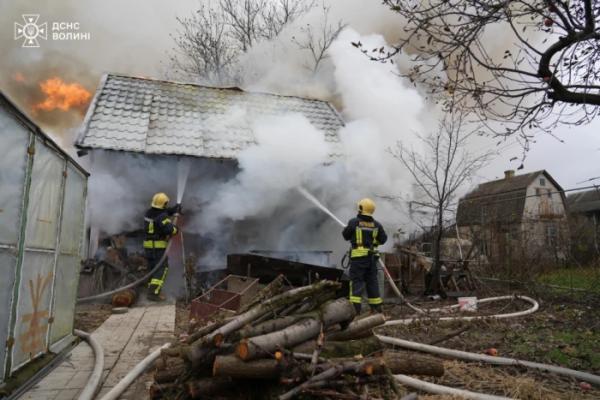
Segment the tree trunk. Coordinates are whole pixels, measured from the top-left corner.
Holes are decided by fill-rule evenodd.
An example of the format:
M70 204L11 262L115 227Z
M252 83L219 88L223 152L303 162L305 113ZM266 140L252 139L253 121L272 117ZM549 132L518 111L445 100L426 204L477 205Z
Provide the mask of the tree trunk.
M393 374L401 374L422 375L440 377L444 375L444 369L442 361L434 358L422 355L403 352L404 353L389 351L385 351L381 357L377 357L373 359L373 363L374 367L373 374L385 374L385 367L389 368Z
M375 327L385 324L386 319L383 314L375 314L370 316L352 321L346 329L331 333L326 335L326 341L341 341L350 340L362 337L366 333L368 337L372 334L371 330Z
M353 320L355 313L354 306L346 299L337 299L323 305L319 313L313 312L314 316L301 321L282 330L244 340L238 345L236 353L242 360L250 360L258 357L262 355L268 355L274 352L278 348L289 348L313 338L317 337L321 330L321 326L327 327L337 323Z
M273 359L263 359L246 362L233 355L217 356L213 365L213 376L218 377L229 377L235 379L250 379L269 380L276 379L287 369L287 365L283 362Z
M444 294L440 285L441 256L441 241L443 234L443 212L444 208L442 203L438 208L438 217L436 233L435 232L433 247L433 264L431 272L431 280L428 285L427 292L433 294Z
M288 316L270 320L259 324L253 327L247 327L240 330L233 335L238 340L251 337L263 335L276 331L283 329L297 322L305 317L294 315Z
M225 337L267 313L275 309L295 302L305 297L315 295L323 291L336 289L341 285L336 282L323 280L311 285L290 290L263 302L257 305L246 312L236 317L201 340L197 341L192 346L199 347L211 343L217 347L222 343Z
M352 357L358 355L367 355L384 349L384 347L378 339L373 336L365 339L344 341L325 341L322 347L321 354L322 357L331 358ZM311 340L294 347L294 352L303 353L312 353L316 346L316 340Z

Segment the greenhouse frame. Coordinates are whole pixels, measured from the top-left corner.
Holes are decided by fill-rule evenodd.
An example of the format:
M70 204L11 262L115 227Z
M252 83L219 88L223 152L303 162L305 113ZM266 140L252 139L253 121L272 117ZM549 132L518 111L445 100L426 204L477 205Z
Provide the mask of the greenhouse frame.
M6 97L0 92L0 245L0 268L3 272L0 286L0 384L32 360L49 352L59 352L71 343L80 265L85 249L85 214L88 173Z

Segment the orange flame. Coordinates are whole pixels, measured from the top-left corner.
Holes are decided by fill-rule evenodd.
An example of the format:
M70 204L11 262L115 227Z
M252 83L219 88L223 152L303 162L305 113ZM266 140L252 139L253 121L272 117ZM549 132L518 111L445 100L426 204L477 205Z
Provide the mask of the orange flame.
M91 97L91 93L78 83L66 83L61 78L55 77L40 83L40 89L47 96L44 100L34 105L32 109L36 110L51 111L57 109L67 111L73 108L82 108L87 105Z

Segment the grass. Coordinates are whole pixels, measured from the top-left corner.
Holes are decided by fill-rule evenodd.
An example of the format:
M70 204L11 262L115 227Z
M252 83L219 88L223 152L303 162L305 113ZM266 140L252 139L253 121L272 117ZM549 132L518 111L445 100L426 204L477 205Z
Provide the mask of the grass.
M538 278L538 282L548 285L560 286L566 290L571 289L578 289L600 294L600 268L596 267L579 267L575 268L563 268L554 270L544 274Z

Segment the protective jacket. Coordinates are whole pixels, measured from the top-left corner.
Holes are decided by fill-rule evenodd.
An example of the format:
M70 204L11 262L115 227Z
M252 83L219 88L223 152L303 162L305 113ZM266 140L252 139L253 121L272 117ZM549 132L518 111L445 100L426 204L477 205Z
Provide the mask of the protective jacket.
M384 244L387 240L387 235L380 223L370 216L358 214L356 218L352 218L344 229L342 233L345 240L350 241L351 247L350 258L355 259L366 258L373 255L378 255L377 246Z
M164 249L167 247L168 239L172 236L177 234L178 228L174 225L169 217L173 214L171 209L164 209L150 208L145 214L144 221L144 226L145 238L142 246L146 249Z

